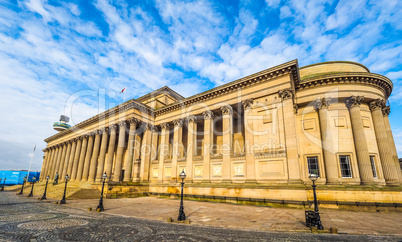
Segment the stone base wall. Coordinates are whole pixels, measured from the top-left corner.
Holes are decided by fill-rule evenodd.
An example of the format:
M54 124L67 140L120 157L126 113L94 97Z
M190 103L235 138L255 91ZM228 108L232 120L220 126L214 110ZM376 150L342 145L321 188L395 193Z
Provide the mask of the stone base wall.
M245 185L229 184L225 185L219 184L185 184L184 191L184 195L187 199L207 201L215 201L258 205L271 206L286 206L303 208L312 206L313 202L313 191L310 186L300 185L301 184L293 185L266 186L258 185ZM319 201L319 206L325 208L361 210L393 210L402 211L402 187L397 187L393 188L387 187L365 186L326 186L324 185L317 188L317 197ZM121 184L118 183L106 185L105 192L107 191L107 198L115 198L144 196L179 197L181 192L180 184L157 184L133 183ZM101 186L98 184L93 184L93 186Z

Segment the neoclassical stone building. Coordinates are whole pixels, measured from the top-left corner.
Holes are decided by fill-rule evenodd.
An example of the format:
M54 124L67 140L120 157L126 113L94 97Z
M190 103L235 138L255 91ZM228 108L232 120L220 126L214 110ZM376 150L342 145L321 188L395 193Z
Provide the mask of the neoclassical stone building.
M178 180L178 175L184 169L186 173L186 193L228 196L300 200L309 196L305 185L310 183L309 174L316 172L319 176L318 183L328 187L325 191L332 200L347 198L347 191L341 189L346 185L361 187L374 186L399 186L402 179L396 150L388 117L391 108L385 104L394 86L387 77L372 73L362 64L343 61L319 63L299 68L298 63L294 60L226 84L186 99L166 86L142 97L128 101L48 138L42 167L41 180L48 175L53 178L57 171L62 179L67 173L74 182L98 183L105 171L113 184L139 184L148 186L148 191L166 193ZM367 201L402 201L400 192L384 194L384 188L377 194L375 190ZM380 194L388 197L379 199Z

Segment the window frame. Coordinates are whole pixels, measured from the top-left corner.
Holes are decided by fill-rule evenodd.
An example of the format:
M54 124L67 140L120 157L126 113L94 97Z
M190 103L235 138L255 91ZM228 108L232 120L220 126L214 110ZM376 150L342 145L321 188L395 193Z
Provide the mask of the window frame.
M374 179L378 179L378 171L377 167L376 156L374 155L369 155L372 171ZM375 173L375 177L374 175Z
M338 162L340 170L340 174L341 178L353 178L353 173L354 175L351 161L351 155L349 154L339 154L338 157ZM347 157L347 159L345 159L349 162L347 162L350 174L350 176L344 176L343 173L342 165L341 160L342 157Z
M319 178L321 178L320 165L318 155L308 155L307 157L306 155L307 169L307 174L308 176L313 173L310 173L310 169L309 158L316 158L316 163L318 174L317 174Z

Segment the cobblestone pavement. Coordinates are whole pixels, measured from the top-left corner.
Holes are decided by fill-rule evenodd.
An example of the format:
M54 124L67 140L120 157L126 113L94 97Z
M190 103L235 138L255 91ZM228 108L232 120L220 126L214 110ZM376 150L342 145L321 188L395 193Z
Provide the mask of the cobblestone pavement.
M18 196L13 192L0 192L0 241L7 241L401 241L402 237L373 236L365 235L338 235L305 233L263 232L206 227L162 222L130 217L91 212L63 205L57 205L50 202L39 201L35 199Z

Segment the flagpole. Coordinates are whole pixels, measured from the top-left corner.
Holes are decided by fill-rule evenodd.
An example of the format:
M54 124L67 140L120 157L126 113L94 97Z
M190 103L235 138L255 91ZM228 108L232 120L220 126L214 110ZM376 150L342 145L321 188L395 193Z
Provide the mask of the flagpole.
M27 182L29 178L29 175L31 167L32 162L34 155L34 153L36 149L36 144L35 146L32 154L30 163L27 176Z

